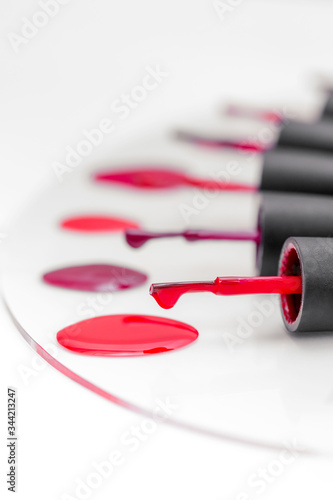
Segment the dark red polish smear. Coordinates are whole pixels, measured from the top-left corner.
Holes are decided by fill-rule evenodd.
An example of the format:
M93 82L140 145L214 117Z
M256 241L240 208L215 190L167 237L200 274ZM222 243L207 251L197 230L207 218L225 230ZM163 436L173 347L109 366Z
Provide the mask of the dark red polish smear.
M130 229L138 228L139 226L136 222L122 218L106 216L96 215L85 215L83 216L70 217L61 221L61 227L67 230L79 232L120 232L125 230Z
M141 356L175 350L185 346L196 340L198 336L198 331L189 325L171 319L152 316L125 314L127 315L114 315L102 316L88 319L69 326L58 332L57 339L62 346L77 353L98 356Z
M196 177L190 175L186 173L169 169L153 168L139 168L133 169L118 171L114 170L97 173L94 177L95 181L107 183L118 183L142 189L164 189L188 186L209 189L227 191L237 191L254 192L258 191L258 187L250 185L233 183L224 181L218 181L213 179Z
M100 182L105 182L125 184L131 186L135 186L147 189L163 189L177 187L182 184L186 183L185 177L182 173L164 168L157 168L141 167L129 168L125 170L113 170L102 172L95 174L94 179Z
M43 280L47 283L54 286L82 291L103 292L111 292L133 288L141 285L147 281L147 275L137 271L128 268L105 264L93 264L91 265L85 265L62 268L54 271L49 272L43 275Z

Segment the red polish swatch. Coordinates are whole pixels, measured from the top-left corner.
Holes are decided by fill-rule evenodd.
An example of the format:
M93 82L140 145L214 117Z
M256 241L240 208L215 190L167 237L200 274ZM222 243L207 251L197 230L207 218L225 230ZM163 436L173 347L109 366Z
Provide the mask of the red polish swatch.
M226 191L238 191L255 192L259 189L256 186L220 181L212 179L195 177L185 173L166 168L162 169L158 168L137 167L124 170L113 170L96 173L94 179L99 182L108 183L118 183L138 188L149 189L162 189L191 186L206 189Z
M85 320L69 326L58 332L57 339L62 346L77 353L99 356L140 356L165 352L181 348L191 343L197 339L198 333L196 329L184 323L170 319L153 316L124 314L97 317Z
M136 287L142 285L147 279L147 275L137 271L128 268L105 264L93 264L91 265L85 265L62 268L54 271L49 272L43 275L43 280L47 283L54 286L82 291L103 292L112 292Z
M114 217L105 216L97 215L86 215L82 216L70 217L61 221L61 227L67 230L79 232L117 232L124 231L127 229L137 228L140 226L135 222L130 220Z

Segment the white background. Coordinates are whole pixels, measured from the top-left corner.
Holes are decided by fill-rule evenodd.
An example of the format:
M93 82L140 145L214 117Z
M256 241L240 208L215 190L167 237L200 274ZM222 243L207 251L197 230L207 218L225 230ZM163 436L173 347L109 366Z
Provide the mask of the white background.
M10 221L44 185L57 182L52 167L53 161L62 161L66 145L76 145L84 128L94 128L101 118L110 114L110 103L139 83L144 75L146 66L159 64L170 76L108 137L110 152L148 129L171 124L192 112L203 112L230 100L294 105L300 114L321 101L313 89L317 76L333 74L330 67L333 44L331 25L333 6L328 2L260 2L256 1L228 2L235 6L221 18L210 1L155 2L151 1L112 3L101 0L90 2L73 0L60 8L59 13L15 54L7 37L10 32L20 33L23 17L31 19L40 8L37 2L21 1L0 5L1 26L0 137L1 164L0 171L0 230L3 240L10 231ZM18 391L19 478L17 498L60 499L65 492L74 496L76 478L84 479L93 471L92 462L105 460L110 452L118 448L121 434L133 425L141 425L141 418L112 405L72 383L48 366L26 387L17 369L20 364L31 366L34 354L19 335L1 305L1 383L1 433L6 429L6 385L13 385ZM249 476L276 459L276 453L236 446L161 426L139 446L89 498L190 498L235 499L243 490L256 499L255 490L246 486ZM331 463L328 459L298 457L274 482L267 484L263 498L310 498L332 494ZM7 471L4 433L1 442L1 488Z

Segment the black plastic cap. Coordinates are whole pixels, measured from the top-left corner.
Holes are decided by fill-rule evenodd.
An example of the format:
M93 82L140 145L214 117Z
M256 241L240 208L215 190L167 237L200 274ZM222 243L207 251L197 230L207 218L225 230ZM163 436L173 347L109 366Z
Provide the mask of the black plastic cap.
M290 333L300 334L324 332L333 332L333 238L319 238L291 237L284 243L279 264L279 275L300 275L302 279L302 295L281 295L281 303L283 319L286 328Z
M258 226L261 233L261 242L258 246L257 255L257 263L258 273L263 276L271 276L277 273L281 249L285 240L291 236L322 237L328 237L333 236L333 197L319 196L312 196L268 193L263 196L261 205L258 216Z
M324 118L333 119L333 92L330 92L322 113L322 118Z
M277 145L283 147L288 147L310 149L329 152L333 152L333 120L326 119L315 123L290 122L282 126L278 139Z
M278 148L265 154L263 164L262 175L259 190L264 191L290 192L299 193L320 194L333 195L333 154L316 151L307 151L296 149Z

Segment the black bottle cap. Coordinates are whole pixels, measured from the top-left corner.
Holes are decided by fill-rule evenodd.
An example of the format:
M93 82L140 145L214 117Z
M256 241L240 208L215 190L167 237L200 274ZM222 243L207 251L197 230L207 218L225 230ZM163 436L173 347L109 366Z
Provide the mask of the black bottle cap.
M332 90L329 94L328 98L325 105L323 109L322 116L323 119L333 119L333 93Z
M266 153L264 157L261 180L259 188L263 191L297 192L302 193L322 194L333 195L333 154L322 152L288 148L277 148Z
M284 243L279 264L279 275L300 275L302 279L302 295L281 295L281 301L283 320L288 331L292 333L302 333L333 332L333 238L321 238L291 237Z
M324 237L333 236L333 197L319 196L314 196L268 193L263 196L261 205L258 216L258 225L261 236L261 241L257 249L257 263L258 273L263 276L271 276L277 274L280 254L284 241L291 236Z
M288 147L310 149L333 152L333 120L329 120L325 119L314 123L290 122L282 126L277 142L277 146Z

